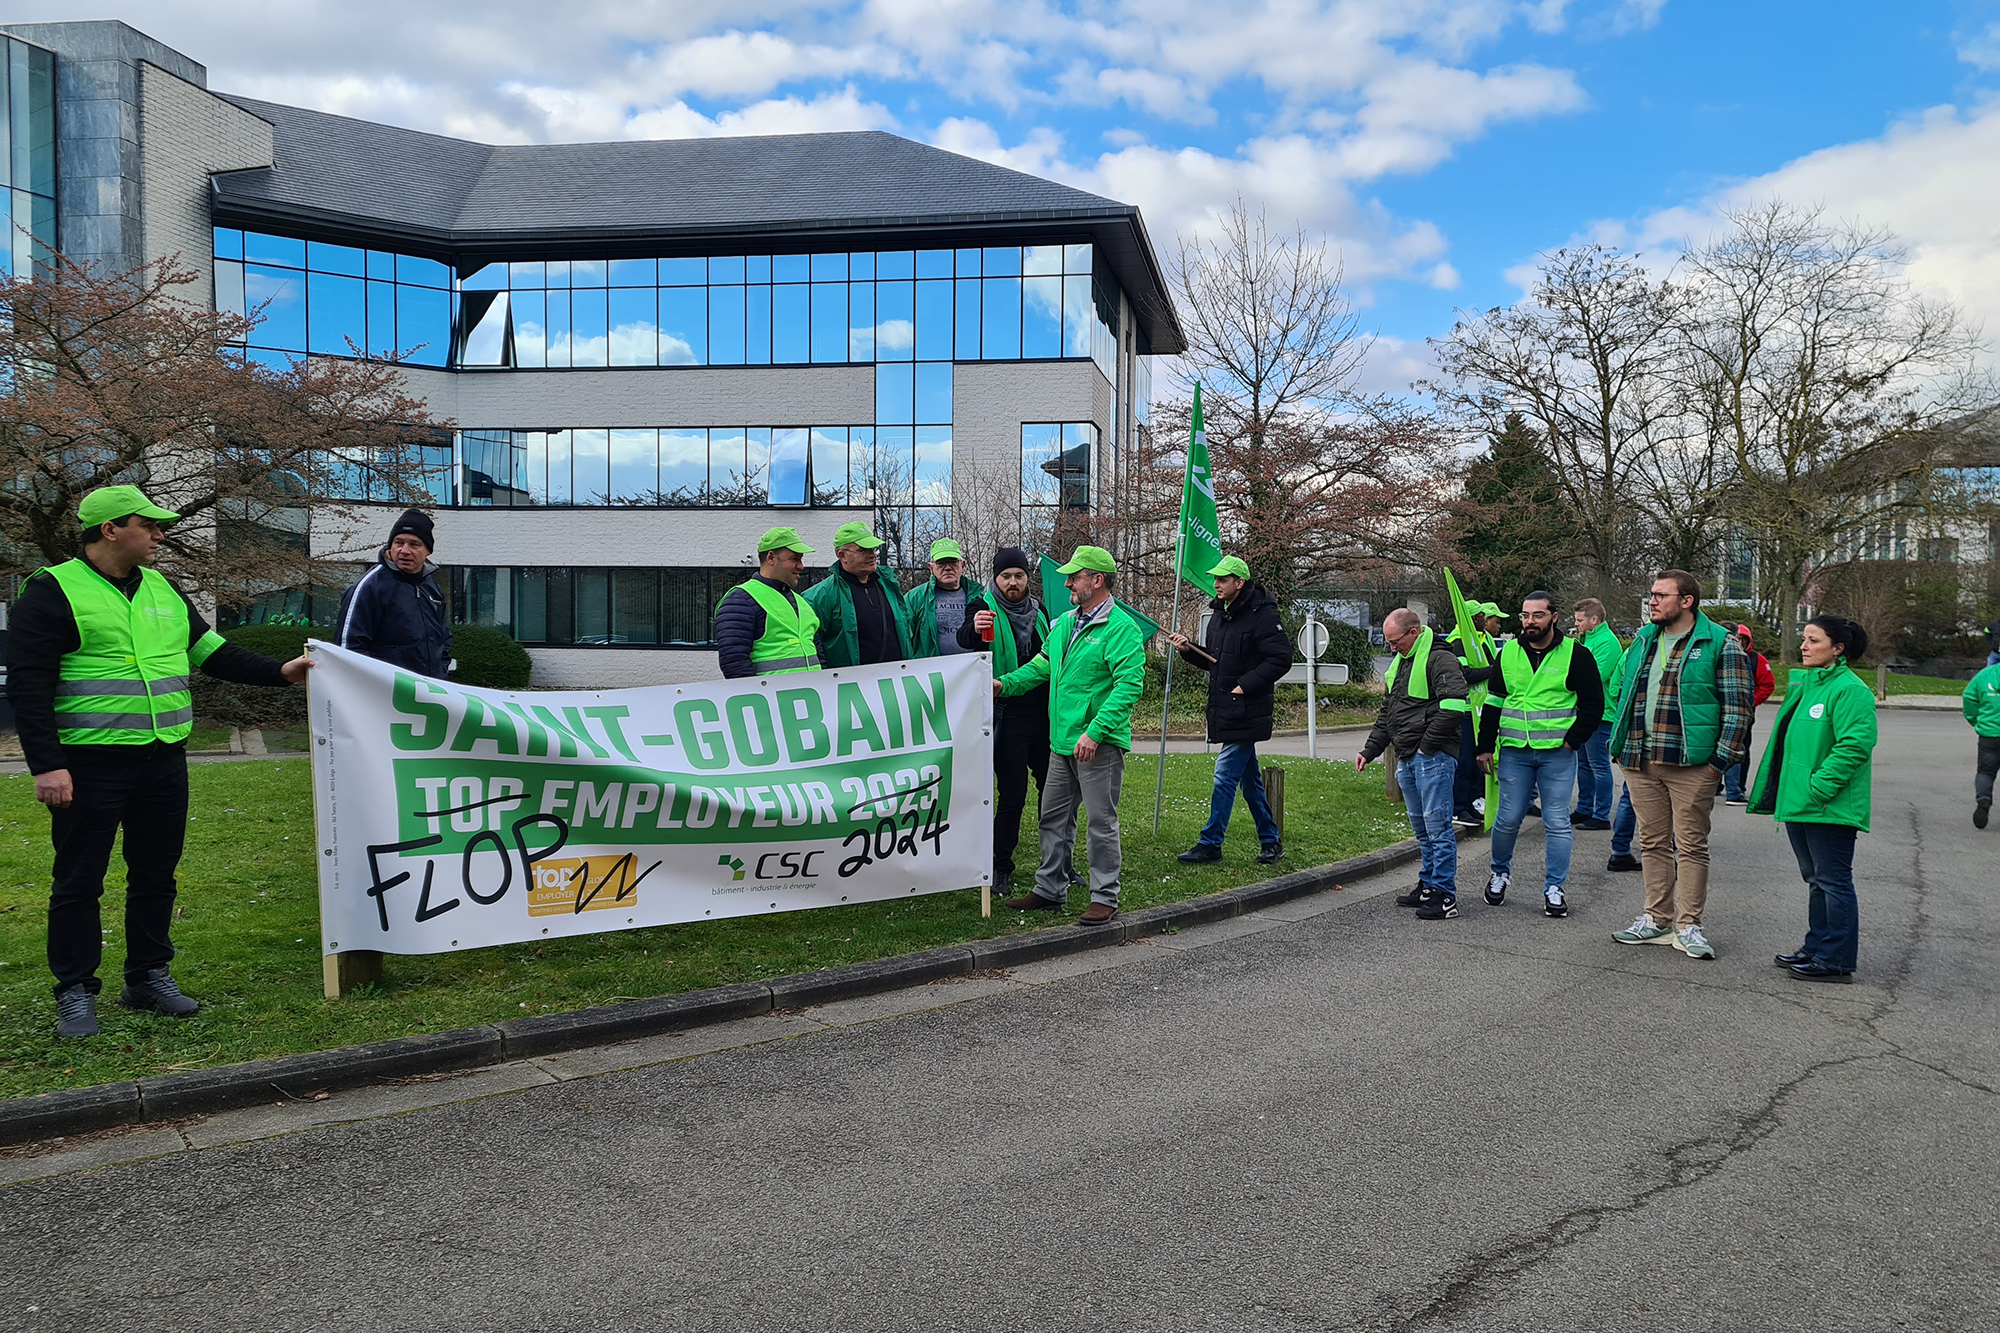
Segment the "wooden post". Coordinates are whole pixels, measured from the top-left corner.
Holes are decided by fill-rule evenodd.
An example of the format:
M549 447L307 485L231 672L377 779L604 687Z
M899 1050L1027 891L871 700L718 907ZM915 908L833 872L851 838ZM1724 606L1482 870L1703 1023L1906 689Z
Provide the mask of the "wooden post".
M1886 663L1878 664L1877 672L1876 695L1878 701L1885 701L1887 697L1887 680L1888 668Z
M1385 795L1389 803L1400 806L1404 803L1397 775L1397 758L1395 748L1391 746L1385 750L1383 757L1385 765Z
M323 961L325 997L338 1000L345 991L366 983L379 982L383 974L382 967L383 953L371 950L355 950L325 955Z
M1262 771L1262 780L1267 798L1281 838L1284 834L1285 824L1285 771L1282 767L1266 766Z
M982 917L989 918L992 914L992 890L990 884L983 884L981 888Z

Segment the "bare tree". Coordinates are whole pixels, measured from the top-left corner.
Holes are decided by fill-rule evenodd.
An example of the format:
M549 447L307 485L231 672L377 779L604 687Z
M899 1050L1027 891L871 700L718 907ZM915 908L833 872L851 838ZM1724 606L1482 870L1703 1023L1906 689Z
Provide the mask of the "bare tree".
M315 506L363 499L394 503L422 502L440 459L433 445L445 424L405 392L395 364L319 357L277 372L246 359L241 344L256 321L187 302L183 294L197 278L173 259L104 275L56 256L37 279L0 278L0 572L21 573L74 556L81 534L75 511L81 496L101 486L133 482L184 518L170 530L161 564L187 587L227 604L242 604L266 590L334 579L307 547L304 515Z
M1784 661L1793 653L1791 622L1816 569L1862 527L1917 513L1934 514L1949 499L1940 474L1957 460L1959 435L1952 425L1992 399L1992 386L1974 371L1979 339L1952 306L1918 296L1902 274L1903 257L1881 230L1825 221L1820 212L1773 202L1728 216L1725 233L1690 253L1687 266L1698 299L1687 345L1712 437L1729 462L1727 511L1755 544L1768 617L1778 632Z

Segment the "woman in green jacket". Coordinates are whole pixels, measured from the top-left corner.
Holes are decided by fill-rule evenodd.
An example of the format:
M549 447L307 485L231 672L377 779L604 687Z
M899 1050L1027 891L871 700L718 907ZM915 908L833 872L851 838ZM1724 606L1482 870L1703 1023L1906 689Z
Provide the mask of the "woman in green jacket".
M1850 982L1858 957L1858 904L1851 874L1856 835L1868 830L1871 799L1871 757L1877 738L1874 694L1847 664L1866 651L1868 637L1860 624L1830 614L1811 619L1802 630L1801 657L1805 669L1792 671L1789 688L1748 803L1752 813L1771 813L1785 827L1808 890L1808 934L1797 952L1777 955L1774 961L1802 980Z

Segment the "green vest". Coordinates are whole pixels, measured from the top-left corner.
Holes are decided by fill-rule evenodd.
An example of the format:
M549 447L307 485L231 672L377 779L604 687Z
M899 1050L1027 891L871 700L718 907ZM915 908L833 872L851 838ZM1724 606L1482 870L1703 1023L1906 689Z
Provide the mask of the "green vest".
M1721 705L1716 682L1718 665L1731 635L1718 624L1697 610L1694 624L1682 647L1677 678L1681 716L1683 759L1687 766L1706 764L1713 758L1720 739ZM1609 743L1614 760L1623 754L1636 711L1639 715L1638 730L1645 728L1646 678L1651 671L1661 633L1657 625L1642 626L1626 653L1620 684L1619 711Z
M1427 627L1420 634L1408 657L1413 666L1407 689L1407 697L1418 700L1427 700L1431 697L1428 676L1428 658L1433 647L1434 631ZM1384 694L1391 693L1404 661L1402 655L1394 655L1385 674ZM1460 699L1444 699L1438 704L1443 711L1469 712L1469 701Z
M69 602L78 628L80 648L61 657L55 709L60 744L66 745L133 745L185 741L192 729L191 663L197 666L225 642L211 630L189 651L190 623L186 603L163 575L142 568L140 588L128 602L123 592L79 558L44 570L58 582Z
M816 670L821 667L814 642L820 620L813 609L798 593L790 601L780 591L754 577L741 586L766 613L766 629L751 649L751 661L761 675Z
M1498 744L1504 746L1550 750L1561 746L1577 719L1578 696L1566 683L1576 645L1573 639L1562 638L1543 658L1539 668L1531 669L1527 653L1518 639L1509 641L1500 651L1500 667L1510 692L1502 702Z
M1002 596L996 588L991 597L986 598L987 609L994 615L993 672L996 679L1016 669L1020 664L1019 649L1007 614L996 605ZM1037 610L1035 621L1036 631L1045 644L1049 633L1049 624L1045 610Z

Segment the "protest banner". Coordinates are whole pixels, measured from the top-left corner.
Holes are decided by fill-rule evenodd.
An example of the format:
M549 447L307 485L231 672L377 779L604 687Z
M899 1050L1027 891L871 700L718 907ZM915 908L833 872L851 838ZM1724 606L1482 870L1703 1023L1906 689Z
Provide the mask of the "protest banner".
M483 689L422 677L322 642L311 644L310 700L323 950L422 954L614 930L887 899L987 885L992 868L990 659L981 654L694 684L600 691L518 692Z

